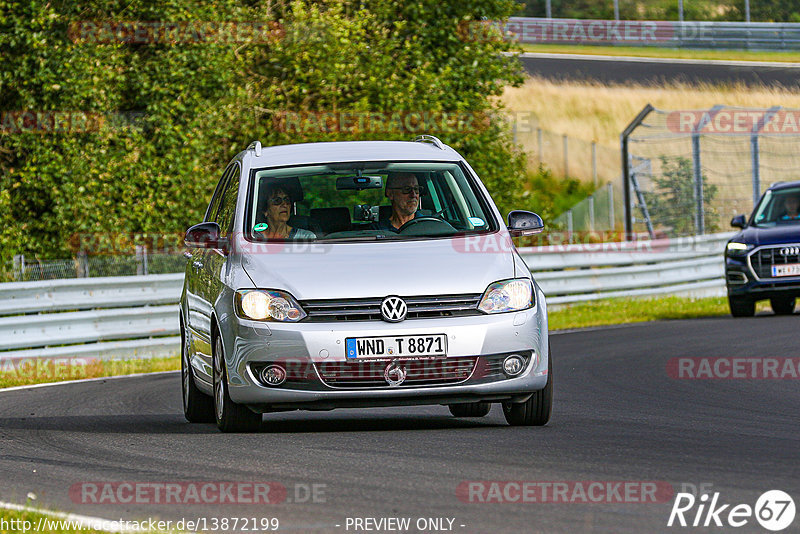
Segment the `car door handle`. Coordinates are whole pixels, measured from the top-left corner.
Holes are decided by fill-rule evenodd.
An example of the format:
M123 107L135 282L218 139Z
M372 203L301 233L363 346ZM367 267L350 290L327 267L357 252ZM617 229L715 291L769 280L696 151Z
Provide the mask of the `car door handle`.
M199 261L194 261L193 263L193 267L198 270L203 268L203 263Z

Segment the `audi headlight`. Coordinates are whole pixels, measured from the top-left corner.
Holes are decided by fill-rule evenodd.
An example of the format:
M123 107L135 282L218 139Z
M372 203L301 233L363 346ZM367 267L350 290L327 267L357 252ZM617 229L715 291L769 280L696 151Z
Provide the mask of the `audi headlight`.
M239 316L246 319L262 321L297 322L308 316L294 298L287 292L276 290L238 290L236 294L236 308Z
M748 251L752 249L755 245L736 242L731 242L727 243L726 252L728 256L742 256L746 255Z
M530 279L512 279L493 283L488 287L483 296L478 307L479 310L485 313L498 313L523 310L532 307L534 303L533 289Z

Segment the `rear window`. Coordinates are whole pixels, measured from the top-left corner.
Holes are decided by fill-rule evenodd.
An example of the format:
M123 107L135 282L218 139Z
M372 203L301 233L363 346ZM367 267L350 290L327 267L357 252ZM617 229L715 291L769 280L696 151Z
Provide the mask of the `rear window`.
M433 162L360 162L256 170L253 174L244 230L249 239L259 241L333 241L418 239L489 232L497 229L486 202L459 164Z

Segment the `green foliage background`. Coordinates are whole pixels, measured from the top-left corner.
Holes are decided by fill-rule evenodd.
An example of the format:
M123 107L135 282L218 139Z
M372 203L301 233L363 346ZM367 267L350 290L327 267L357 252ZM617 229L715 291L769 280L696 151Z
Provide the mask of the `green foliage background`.
M15 253L46 259L71 257L77 234L154 233L180 232L200 219L225 163L255 138L266 145L337 139L409 139L409 133L283 132L275 128L276 118L286 111L370 111L491 112L503 87L523 81L516 58L500 54L512 46L499 40L472 41L459 38L458 26L473 20L506 18L517 8L512 0L432 0L296 1L276 6L233 0L216 0L211 3L171 0L164 2L95 0L88 3L0 0L0 111L76 111L109 114L134 112L135 125L109 124L93 132L0 132L0 262L6 266ZM82 21L278 21L287 33L267 43L101 43L70 39L70 25ZM474 131L434 132L469 159L502 210L531 205L520 184L525 180L525 160L503 123L493 122Z

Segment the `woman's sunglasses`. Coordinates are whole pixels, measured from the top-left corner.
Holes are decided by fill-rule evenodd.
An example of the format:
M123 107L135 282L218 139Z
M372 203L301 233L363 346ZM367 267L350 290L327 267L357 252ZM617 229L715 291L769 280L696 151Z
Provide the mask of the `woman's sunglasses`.
M289 206L292 202L290 197L284 196L277 196L270 199L269 198L269 203L275 206L278 206L284 203L289 204Z

